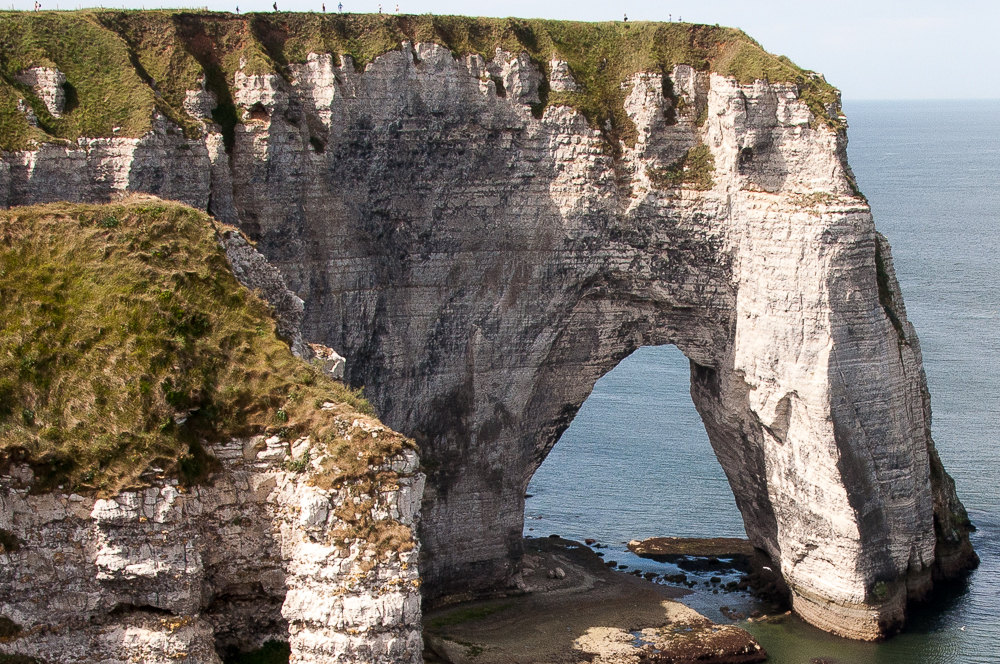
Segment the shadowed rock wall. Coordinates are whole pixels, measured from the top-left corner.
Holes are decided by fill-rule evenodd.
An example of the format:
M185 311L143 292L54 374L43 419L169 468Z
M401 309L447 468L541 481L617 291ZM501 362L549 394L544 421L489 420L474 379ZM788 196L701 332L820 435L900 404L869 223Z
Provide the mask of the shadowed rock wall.
M965 513L932 448L928 397L917 343L892 272L888 247L875 231L866 201L854 193L845 157L846 135L818 121L792 84L746 84L686 67L631 77L625 108L639 135L634 145L617 143L567 106L549 106L540 119L531 114L543 76L525 56L499 51L491 63L476 55L457 58L441 45L405 43L357 72L349 59L313 54L304 65L290 65L291 77L236 75L234 101L252 119L237 125L231 152L206 116L206 136L187 140L161 119L154 132L141 139L103 139L3 155L0 202L12 205L62 198L93 200L136 189L186 201L244 229L306 303L303 337L333 347L347 357L348 380L362 386L386 424L417 439L428 478L421 529L424 601L507 587L519 566L525 486L600 377L640 345L675 343L691 361L692 393L755 546L769 552L792 589L795 611L824 629L857 638L877 638L901 626L907 601L930 590L933 572L952 574L971 562ZM206 115L214 104L207 91L191 91L191 112ZM574 84L566 67L554 66L562 90ZM710 183L694 175L713 166ZM608 445L628 444L626 432Z

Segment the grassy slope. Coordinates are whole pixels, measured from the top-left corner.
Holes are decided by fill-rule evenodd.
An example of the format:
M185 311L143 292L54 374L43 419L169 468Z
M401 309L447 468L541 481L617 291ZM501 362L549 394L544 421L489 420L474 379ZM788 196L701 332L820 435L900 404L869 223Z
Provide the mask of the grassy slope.
M378 464L407 444L402 437L384 434L376 440L341 423L372 414L363 398L292 355L286 343L277 337L267 306L234 280L209 216L179 204L147 199L103 206L59 204L0 211L0 458L30 461L38 478L35 491L63 485L67 491L108 493L143 484L140 475L155 465L186 483L201 481L214 465L198 441L265 433L278 434L288 441L309 434L315 448L329 455L321 481L330 486L351 482L360 486L387 479L370 476L369 463ZM327 401L339 404L332 412L318 408ZM365 525L361 514L354 525Z
M614 142L632 143L635 129L623 110L623 82L638 71L669 71L678 62L736 77L743 84L758 79L798 83L803 98L819 120L837 128L837 118L829 118L823 105L835 100L836 91L821 78L795 66L787 58L772 56L740 30L682 23L616 22L599 23L445 16L337 15L287 13L238 15L176 11L85 11L73 12L0 12L0 150L25 149L33 140L74 139L81 137L140 136L148 130L154 107L181 125L189 136L198 134L198 124L183 111L184 91L196 88L202 76L221 102L214 118L226 128L241 119L231 100L234 74L242 65L247 73L277 73L287 76L289 63L304 62L308 52L350 54L359 68L405 41L439 43L458 55L478 53L490 60L498 46L512 52L526 51L545 72L553 56L566 60L582 89L579 93L550 93L543 87L539 114L546 104L559 103L578 108ZM55 120L29 89L13 80L16 73L30 66L55 66L66 74L75 109ZM15 105L18 98L26 99L38 116L44 133L29 126Z

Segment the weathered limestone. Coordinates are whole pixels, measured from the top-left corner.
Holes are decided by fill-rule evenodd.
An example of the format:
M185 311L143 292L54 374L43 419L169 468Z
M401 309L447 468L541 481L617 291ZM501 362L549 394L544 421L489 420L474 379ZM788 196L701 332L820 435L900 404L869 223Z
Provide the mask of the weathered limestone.
M241 284L256 293L271 306L277 322L277 334L289 343L292 352L295 356L306 359L311 359L313 350L302 340L301 327L304 310L304 302L295 293L289 290L279 271L272 266L260 253L249 244L244 236L237 232L227 231L220 234L219 240L225 251L229 263L234 275ZM338 378L344 377L342 369Z
M854 193L845 155L846 135L816 120L792 84L748 84L678 65L669 75L676 100L667 98L661 74L636 74L625 106L638 136L615 157L601 134L569 107L548 107L540 120L531 115L542 75L524 55L499 52L489 63L477 55L457 59L441 45L405 43L356 72L350 59L318 55L290 68L291 77L237 75L234 99L249 119L237 127L229 155L214 124L203 139L187 140L163 121L143 139L102 139L2 156L0 204L15 205L59 199L100 201L124 191L146 191L202 207L247 232L305 302L303 336L344 353L350 382L364 387L386 424L416 438L430 470L421 530L424 600L507 586L519 567L524 488L600 377L640 345L673 343L692 361L691 391L744 518L748 536L779 565L800 615L825 629L856 638L878 638L895 630L904 619L906 602L973 562L964 510L937 459L929 433L930 411L917 338L905 315L886 242L876 234L866 201ZM703 143L715 161L711 188L657 187L652 176Z
M189 661L208 664L221 662L217 652L258 647L269 639L290 642L293 662L421 662L421 642L416 540L411 551L376 555L362 539L338 546L331 534L344 525L334 513L347 497L346 490L321 490L310 482L322 462L317 453L304 473L287 472L283 467L292 452L289 441L259 437L217 445L209 449L224 465L211 485L180 489L176 480L153 479L151 487L104 499L62 493L33 495L27 490L32 477L29 467L13 464L0 479L0 527L20 539L18 550L0 555L0 598L5 616L22 628L17 637L0 642L0 652L37 656L48 662L97 661L108 663ZM400 474L397 484L374 497L380 517L416 526L423 483L415 453L408 452L385 465ZM298 456L309 451L308 438Z
M550 90L556 92L575 92L579 90L578 86L573 78L566 61L554 59L549 62L549 82Z
M57 69L46 67L34 67L18 73L15 77L17 81L32 88L36 95L42 100L50 114L56 118L61 118L66 102L66 93L63 86L66 82L66 76Z
M320 362L323 370L332 378L343 381L346 367L346 359L334 350L320 344L308 344L314 355L314 359Z

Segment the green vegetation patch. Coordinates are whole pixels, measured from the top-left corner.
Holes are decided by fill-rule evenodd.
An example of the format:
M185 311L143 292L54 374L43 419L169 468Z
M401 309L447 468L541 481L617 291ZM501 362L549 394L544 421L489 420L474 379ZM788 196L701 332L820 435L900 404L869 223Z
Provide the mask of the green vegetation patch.
M119 36L105 29L93 15L87 12L2 12L0 16L0 87L5 91L0 98L23 97L38 117L40 127L50 136L74 140L79 137L141 136L151 128L152 111L156 105L154 91L142 81L130 60L127 49ZM67 77L68 111L61 119L54 118L32 89L14 80L17 73L35 66L58 68ZM0 148L12 149L19 139L4 136ZM24 140L22 126L20 142Z
M25 115L18 107L19 103L26 104L20 92L9 85L0 77L0 149L16 150L27 149L34 143L51 140L43 131L30 125Z
M636 128L623 109L631 77L638 72L660 72L669 97L669 74L677 63L736 77L742 84L760 80L795 83L818 121L840 130L841 119L828 116L827 106L838 99L836 91L819 76L767 52L740 30L684 23L620 22L591 23L507 18L475 18L454 16L286 13L244 14L161 10L140 12L84 10L75 12L0 12L0 149L23 149L38 137L16 109L16 99L24 99L38 115L43 137L75 140L78 136L141 136L149 129L152 111L158 110L182 127L189 136L197 134L201 124L182 109L186 91L199 89L201 80L220 102L213 115L231 146L234 126L244 120L232 101L235 73L241 69L248 74L278 74L290 80L290 65L305 62L310 53L349 54L358 70L405 41L441 44L457 57L476 53L491 61L498 47L512 53L526 52L547 77L550 58L566 60L580 91L551 93L543 80L535 113L539 117L548 104L565 104L577 109L604 135L613 152L636 141ZM53 118L31 90L13 80L16 73L32 66L55 66L65 73L73 104L61 120Z
M30 463L36 473L35 491L55 488L106 495L144 484L147 470L179 478L187 485L205 480L217 463L198 442L276 433L288 441L308 434L313 441L331 444L342 439L343 422L373 413L363 396L291 354L287 344L277 337L269 307L237 282L217 241L217 229L208 215L179 204L137 198L120 204L100 205L56 204L0 211L0 458ZM396 433L373 440L362 436L332 448L339 482L368 477L370 464L379 465L411 443ZM383 474L377 480L391 483L393 474Z
M873 587L871 593L875 600L882 602L888 599L890 593L888 585L883 581L878 581Z
M714 157L706 144L699 144L688 151L677 161L666 167L648 167L647 173L653 186L658 189L667 189L685 186L690 189L701 190L709 190L714 186L713 175L715 168Z

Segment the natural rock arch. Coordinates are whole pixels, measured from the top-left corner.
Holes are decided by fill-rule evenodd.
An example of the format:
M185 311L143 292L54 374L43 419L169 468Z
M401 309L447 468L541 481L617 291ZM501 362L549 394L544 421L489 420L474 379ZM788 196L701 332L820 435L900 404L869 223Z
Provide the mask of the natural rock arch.
M537 119L541 75L527 56L499 51L489 65L478 55L455 57L445 46L406 43L356 71L350 58L317 54L277 75L236 74L232 100L244 112L259 106L267 113L225 135L209 122L202 137L188 140L159 115L143 138L101 139L7 154L0 165L0 205L16 205L49 200L100 200L131 189L184 200L246 230L306 302L304 337L335 348L348 358L348 379L366 389L384 422L418 440L429 479L421 528L425 600L507 586L520 554L524 487L599 377L640 345L674 343L693 361L692 394L733 487L751 539L779 564L800 615L825 629L860 638L880 637L902 623L906 601L929 590L934 572L952 575L972 560L965 514L929 436L930 410L917 339L906 317L888 250L846 165L846 134L823 123L792 84L749 83L683 66L629 78L624 110L635 129L635 143L592 128L580 112L551 103ZM207 90L189 94L192 114L213 107Z
M902 624L907 599L928 592L934 567L968 555L959 504L934 455L918 342L906 319L886 244L875 232L866 202L854 193L844 157L845 135L810 123L812 116L789 85L746 85L679 66L672 74L673 87L688 103L669 125L659 77L637 75L625 107L638 128L639 141L614 158L578 113L551 107L540 121L529 117L532 82L509 80L507 99L461 92L461 72L446 93L422 69L464 67L435 45L419 45L416 60L406 52L383 56L353 84L355 98L342 102L341 136L327 144L338 168L322 171L326 190L336 191L323 213L255 228L263 246L307 300L306 335L338 348L349 358L349 379L367 390L384 421L418 440L429 477L421 531L425 601L506 587L518 566L526 483L600 377L641 345L674 343L692 360L692 395L731 484L752 541L779 564L800 615L825 629L860 638L878 638ZM656 185L655 168L674 163L702 143L715 163L710 189ZM398 84L366 98L365 82L381 76ZM408 132L393 128L405 116Z

